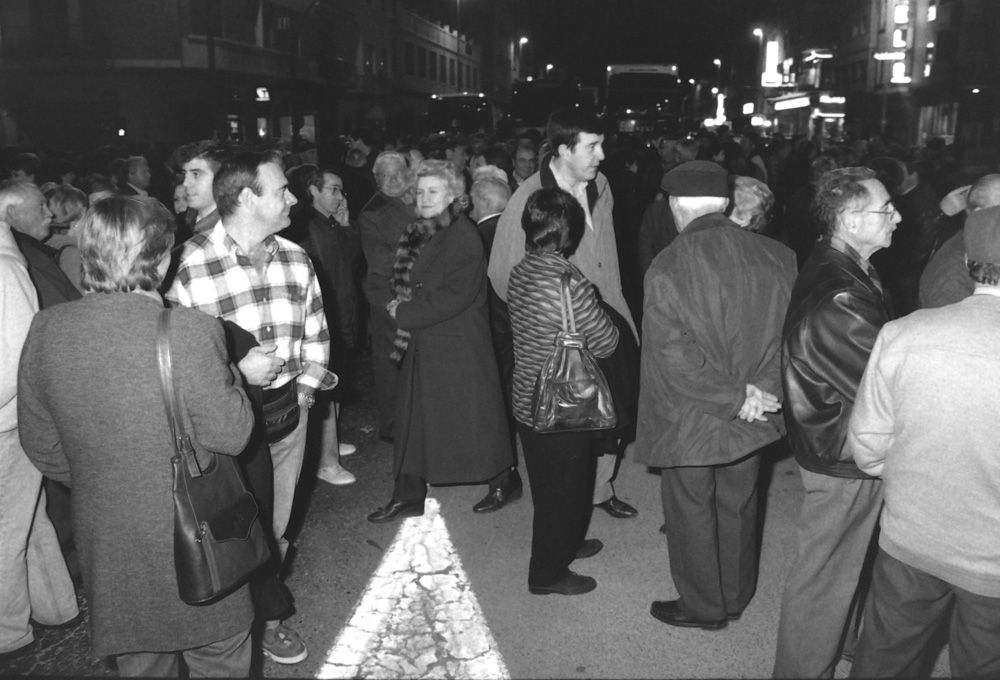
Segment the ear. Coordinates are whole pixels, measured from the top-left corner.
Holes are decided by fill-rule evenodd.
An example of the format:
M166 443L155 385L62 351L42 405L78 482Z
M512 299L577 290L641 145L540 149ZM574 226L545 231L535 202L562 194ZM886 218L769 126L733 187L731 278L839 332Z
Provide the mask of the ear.
M308 185L308 190L310 195L314 201L320 196L320 192L315 185Z
M250 187L243 187L238 196L238 204L246 206L252 206L254 201L257 197L257 196Z

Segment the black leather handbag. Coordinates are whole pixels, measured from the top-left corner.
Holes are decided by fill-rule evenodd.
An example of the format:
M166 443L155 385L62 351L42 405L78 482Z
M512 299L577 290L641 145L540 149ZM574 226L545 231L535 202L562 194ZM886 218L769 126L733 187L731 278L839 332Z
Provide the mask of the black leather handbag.
M174 513L174 558L178 589L181 600L190 605L209 604L230 593L247 581L253 572L270 558L270 553L265 532L259 521L256 501L246 487L235 457L202 451L202 458L209 457L209 463L203 467L199 462L196 449L201 448L186 430L179 401L174 387L169 335L170 310L166 309L159 316L157 348L162 393L174 440L175 454L172 458Z
M585 336L577 332L570 291L571 272L563 272L561 280L561 303L562 331L557 334L553 351L543 364L537 379L534 392L532 426L536 433L602 430L617 426L617 417L610 388L596 360L588 349Z

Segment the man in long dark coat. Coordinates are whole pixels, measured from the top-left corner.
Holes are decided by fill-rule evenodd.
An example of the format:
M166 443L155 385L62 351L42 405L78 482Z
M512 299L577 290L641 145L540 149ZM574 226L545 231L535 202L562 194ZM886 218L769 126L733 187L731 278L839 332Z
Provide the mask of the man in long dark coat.
M796 272L794 252L771 239L744 230L722 214L728 203L727 173L719 164L703 161L690 161L671 170L662 180L680 235L654 259L646 276L636 461L660 469L662 498L671 572L679 599L652 602L651 615L668 625L718 630L739 617L753 595L757 573L757 482L761 448L777 440L784 429L777 412L780 394L780 328Z

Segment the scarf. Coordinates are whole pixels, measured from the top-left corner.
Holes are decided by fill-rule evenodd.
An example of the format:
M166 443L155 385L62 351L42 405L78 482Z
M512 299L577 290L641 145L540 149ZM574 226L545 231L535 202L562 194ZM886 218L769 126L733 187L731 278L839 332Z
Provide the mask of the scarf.
M404 302L412 300L411 271L422 250L439 231L451 224L453 220L453 211L459 210L454 201L444 212L432 218L420 218L406 227L397 247L393 269L392 287L395 293L395 298ZM397 327L390 358L397 364L401 363L407 350L411 335L409 331Z

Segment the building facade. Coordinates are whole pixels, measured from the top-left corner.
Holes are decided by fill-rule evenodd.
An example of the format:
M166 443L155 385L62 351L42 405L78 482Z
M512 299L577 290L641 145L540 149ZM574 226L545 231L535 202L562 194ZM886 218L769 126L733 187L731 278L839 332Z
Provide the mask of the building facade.
M1000 3L990 0L843 0L834 4L823 0L781 0L773 14L760 18L762 94L768 103L764 116L769 123L786 133L867 138L878 135L893 143L918 146L936 138L967 148L994 149L1000 141L1000 73L993 66L1000 58L1000 43L992 34L1000 23ZM768 64L768 42L777 56ZM822 106L821 100L837 103L831 108Z
M478 12L468 9L461 20L471 29L489 28L475 37L417 12L436 10L447 15L449 0L425 0L412 6L401 0L45 0L4 0L0 5L0 146L22 145L79 150L117 142L173 146L193 139L215 137L246 143L282 143L292 147L321 144L341 134L362 133L415 133L429 94L489 88L510 91L511 59L502 58L515 39L511 23L492 15L515 0L501 0Z

